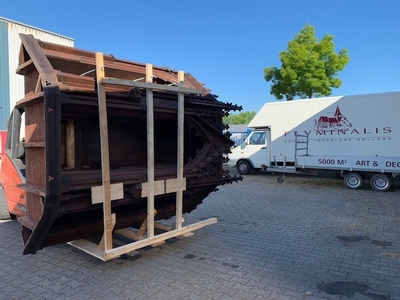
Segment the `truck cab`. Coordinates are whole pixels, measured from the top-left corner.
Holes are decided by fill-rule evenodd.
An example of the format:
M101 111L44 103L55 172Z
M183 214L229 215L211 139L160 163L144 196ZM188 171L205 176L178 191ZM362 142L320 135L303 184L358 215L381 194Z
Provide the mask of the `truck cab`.
M259 129L253 130L250 134L241 145L231 150L231 152L228 156L229 160L227 164L231 167L236 167L239 173L243 175L249 174L254 170L259 171L267 165L270 165L270 132L269 128L261 128Z

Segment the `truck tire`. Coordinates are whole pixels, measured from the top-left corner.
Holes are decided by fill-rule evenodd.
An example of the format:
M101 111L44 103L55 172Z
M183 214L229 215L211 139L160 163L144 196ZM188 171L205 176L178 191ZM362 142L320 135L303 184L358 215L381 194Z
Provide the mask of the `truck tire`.
M388 191L390 188L392 183L390 179L387 175L383 174L376 174L371 178L370 183L371 186L375 191L384 192Z
M4 191L2 187L0 185L0 220L7 220L11 219L10 213L9 212L7 203Z
M363 179L361 175L357 173L353 172L349 172L351 173L347 173L344 177L344 183L348 189L358 189L362 186L363 182Z
M246 160L240 160L237 164L237 166L236 166L239 173L239 174L243 175L247 175L251 173L252 169L252 167L250 163Z

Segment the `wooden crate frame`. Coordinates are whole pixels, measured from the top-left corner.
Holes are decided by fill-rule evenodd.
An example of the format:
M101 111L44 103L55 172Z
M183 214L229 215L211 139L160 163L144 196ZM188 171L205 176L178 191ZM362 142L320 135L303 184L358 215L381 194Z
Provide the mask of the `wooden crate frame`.
M183 192L186 187L186 181L183 177L184 139L184 93L200 94L204 91L184 87L184 71L178 71L177 85L170 86L153 83L153 68L151 64L146 64L146 75L145 82L105 77L104 54L96 51L96 64L98 99L101 142L102 178L102 187L96 189L96 199L103 203L103 215L104 227L103 236L99 244L83 239L67 243L93 256L105 261L113 259L146 246L155 246L171 238L190 235L193 231L218 222L216 218L212 218L182 227L183 220L182 213ZM110 178L107 113L105 85L114 85L135 87L146 89L147 139L147 213L147 217L140 229L127 228L118 230L115 232L135 241L118 247L113 248L113 233L116 217L111 211L111 201L115 199L115 195L123 193L123 184L117 184L111 187ZM177 178L169 185L168 192L176 191L176 206L175 223L168 226L154 221L155 210L154 206L155 186L160 184L154 180L154 117L153 90L159 90L176 92L178 99L178 127ZM155 228L166 232L155 235Z

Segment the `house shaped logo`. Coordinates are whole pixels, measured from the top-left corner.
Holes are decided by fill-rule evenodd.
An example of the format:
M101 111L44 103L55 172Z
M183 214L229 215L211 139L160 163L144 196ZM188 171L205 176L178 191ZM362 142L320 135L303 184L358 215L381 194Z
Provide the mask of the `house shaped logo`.
M341 113L339 106L337 106L337 107L334 114L330 116L320 116L317 121L317 119L314 120L314 130L327 130L332 132L333 131L339 130L343 132L348 130L352 127L352 123Z

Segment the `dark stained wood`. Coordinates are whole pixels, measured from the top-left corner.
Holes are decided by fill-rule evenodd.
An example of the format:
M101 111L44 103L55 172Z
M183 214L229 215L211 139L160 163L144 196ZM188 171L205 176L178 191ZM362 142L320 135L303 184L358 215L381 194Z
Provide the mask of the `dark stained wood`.
M55 75L54 70L52 66L40 47L36 41L32 39L32 36L20 34L21 39L23 44L28 45L24 48L30 57L34 64L36 69L40 73L40 77L42 82L42 86L58 86L58 81Z
M18 73L25 76L26 97L17 103L18 108L25 112L25 145L26 183L20 186L26 191L27 215L20 218L24 242L24 254L33 254L41 248L97 234L103 233L103 205L91 203L91 188L102 185L101 152L98 99L95 83L95 72L89 72L95 68L95 53L88 51L38 41L31 36L21 35L22 44ZM146 217L147 198L141 196L142 184L147 182L146 90L119 86L106 86L106 95L110 169L110 183L123 183L124 199L112 201L112 213L116 215L115 230L127 227L140 227ZM240 110L241 107L220 101L188 72L185 76L185 87L203 90L203 95L184 95L184 109L183 176L186 181L186 189L183 193L182 212L187 213L193 210L212 192L219 186L243 179L229 176L223 168L223 156L234 143L223 132L225 126L222 122L222 117L232 110ZM165 92L154 90L154 180L174 179L177 175L178 127L177 112L178 108L177 93ZM106 76L132 80L145 77L145 65L116 58L110 55L104 57L105 71ZM168 219L176 215L176 192L155 196L154 208L158 211L154 220ZM168 68L154 67L155 83L168 85L177 83L177 73Z

